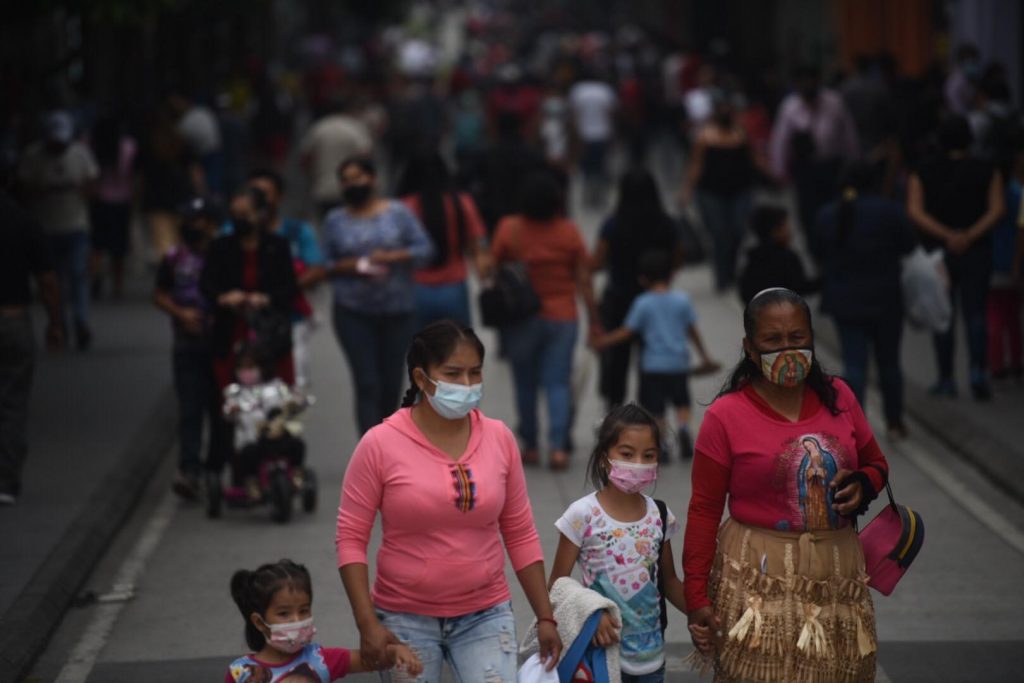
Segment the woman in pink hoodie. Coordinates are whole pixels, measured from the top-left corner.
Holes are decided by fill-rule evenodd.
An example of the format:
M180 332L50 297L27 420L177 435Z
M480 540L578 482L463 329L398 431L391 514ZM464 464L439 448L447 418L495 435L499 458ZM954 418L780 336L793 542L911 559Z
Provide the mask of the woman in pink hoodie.
M526 489L519 451L513 434L501 421L488 418L477 409L482 393L483 345L471 329L445 320L427 326L414 336L408 355L409 389L402 408L366 433L354 451L342 487L336 538L339 570L360 632L362 657L373 669L386 666L386 644L402 641L414 648L424 665L423 680L438 681L445 659L459 680L516 680L517 639L504 567L506 550L537 619L541 652L549 670L557 664L562 646L546 588L543 555ZM376 560L376 576L371 593L368 577L367 546L377 512L381 513L383 538Z

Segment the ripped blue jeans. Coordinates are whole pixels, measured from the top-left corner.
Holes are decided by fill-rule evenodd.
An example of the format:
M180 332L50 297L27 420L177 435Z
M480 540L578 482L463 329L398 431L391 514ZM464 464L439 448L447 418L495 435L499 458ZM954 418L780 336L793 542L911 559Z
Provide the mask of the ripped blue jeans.
M386 611L377 607L377 615L382 624L417 653L424 666L423 673L415 679L416 683L440 683L443 662L448 662L456 681L467 683L515 683L517 675L517 644L514 619L510 600L488 609L456 617L441 618ZM411 680L399 672L381 672L381 680L387 683Z

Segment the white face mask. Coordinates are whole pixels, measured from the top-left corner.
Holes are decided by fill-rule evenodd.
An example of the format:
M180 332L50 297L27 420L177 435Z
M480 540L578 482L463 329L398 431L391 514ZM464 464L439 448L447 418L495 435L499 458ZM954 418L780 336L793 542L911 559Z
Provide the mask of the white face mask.
M482 384L467 385L457 384L434 380L429 376L425 378L436 387L434 396L423 392L431 406L441 417L451 420L461 419L478 407L482 398Z
M270 634L268 641L274 649L290 654L298 652L311 642L316 632L312 617L302 621L279 624L267 624Z

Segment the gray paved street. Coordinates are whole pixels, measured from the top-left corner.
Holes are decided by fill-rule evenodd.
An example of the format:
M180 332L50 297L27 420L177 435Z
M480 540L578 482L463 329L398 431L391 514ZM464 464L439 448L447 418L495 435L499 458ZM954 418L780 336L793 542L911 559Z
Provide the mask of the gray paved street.
M226 589L232 571L287 556L306 564L313 573L319 640L333 645L358 646L358 637L335 567L333 536L339 486L356 437L347 368L327 324L314 335L314 391L318 400L305 423L310 462L320 476L321 501L313 515L298 514L286 527L271 523L264 510L228 511L222 520L209 521L199 506L181 503L168 492L174 464L170 444L139 505L83 588L112 599L70 609L28 680L102 683L221 680L227 663L244 650L241 621ZM1017 681L1024 670L1024 599L1024 509L915 420L910 422L912 438L898 446L881 441L892 466L892 481L899 497L923 513L928 531L924 551L892 597L875 596L880 644L879 681ZM166 389L169 377L160 321L140 302L110 310L109 328L148 342L121 349L116 337L100 338L94 356L45 360L34 402L38 424L52 426L45 416L68 414L65 430L82 446L80 457L64 459L64 468L101 467L102 453L122 447L131 432L124 423L138 423ZM528 470L528 487L548 560L553 557L558 535L552 524L570 502L587 492L583 467L602 408L595 391L596 363L582 346L576 355L581 389L574 437L579 449L570 471L554 475L545 469ZM727 367L739 356L740 308L733 295L718 297L711 292L707 268L686 268L675 283L692 294L701 318L700 327L713 352ZM486 332L485 413L515 423L508 365L497 358L495 336ZM123 378L94 386L93 393L77 398L63 393L51 374L70 364L79 372L103 374L92 366L113 355L122 360ZM50 538L24 520L67 526L57 513L32 516L30 504L0 515L0 530L17 538L19 553L32 549L32 535ZM990 414L1003 420L990 426L1013 444L1020 444L1023 392L1018 388L998 394ZM679 516L684 516L690 490L688 465L677 461L661 469L657 492ZM683 616L675 613L669 622L669 681L700 680L681 665L689 650ZM932 356L926 338L910 333L904 346L910 380L925 384ZM722 380L721 375L694 380L695 427ZM830 368L839 369L828 347L830 323L819 318L820 352ZM529 610L521 591L513 587L519 633L527 628ZM62 496L61 491L48 489L41 475L32 477L49 507ZM9 580L6 572L0 597L10 601L22 583ZM592 245L598 216L586 212L581 222ZM328 313L328 291L321 289L315 304L323 321ZM964 420L979 411L961 397ZM46 448L46 430L35 430L39 450ZM871 416L878 427L877 396L871 396ZM22 560L18 570L30 574L39 567ZM77 477L60 476L61 486L73 486ZM91 407L88 417L65 403ZM682 538L673 539L678 566Z

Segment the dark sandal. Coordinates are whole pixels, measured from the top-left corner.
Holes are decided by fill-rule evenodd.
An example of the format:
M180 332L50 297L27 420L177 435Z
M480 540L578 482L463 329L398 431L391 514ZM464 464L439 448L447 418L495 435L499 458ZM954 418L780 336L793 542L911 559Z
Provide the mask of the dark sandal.
M521 452L521 461L524 466L535 466L539 464L540 460L538 449L523 449Z

